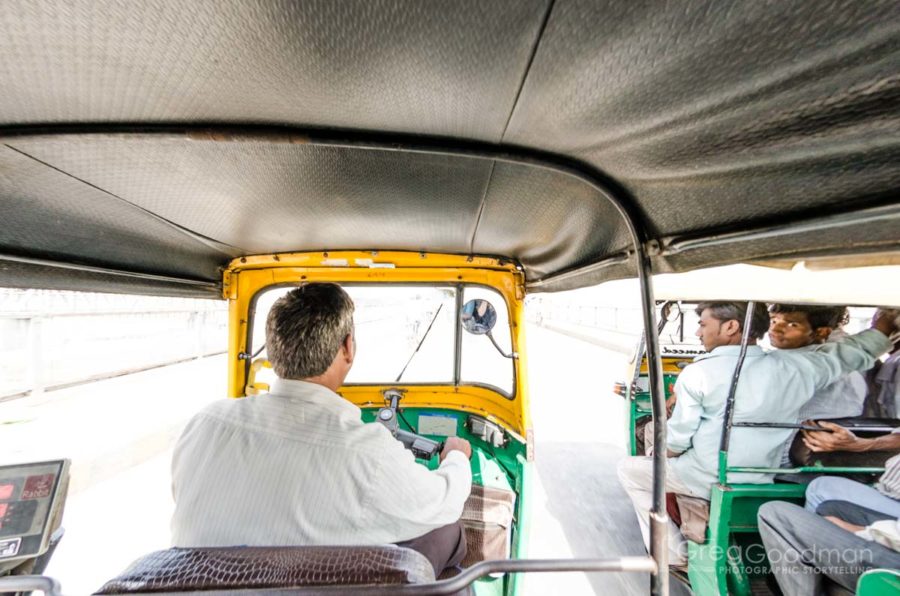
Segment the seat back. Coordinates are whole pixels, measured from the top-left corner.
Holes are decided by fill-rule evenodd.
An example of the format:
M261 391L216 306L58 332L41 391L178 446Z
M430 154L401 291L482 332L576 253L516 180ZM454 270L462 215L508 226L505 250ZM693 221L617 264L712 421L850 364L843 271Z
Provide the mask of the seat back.
M410 584L435 581L433 568L425 556L411 549L390 546L352 547L235 547L213 548L174 548L149 554L136 561L119 576L107 582L97 594L120 594L150 592L168 592L222 589L255 589L332 585Z
M758 533L758 525L757 516L758 510L764 503L775 500L792 502L802 505L805 498L806 484L783 483L775 483L773 484L731 484L724 488L718 486L713 488L713 503L711 509L711 517L721 517L720 524L731 532L748 533Z
M797 484L732 484L727 486L717 485L712 487L707 541L702 544L691 541L688 545L688 573L694 594L733 594L737 596L749 596L753 593L752 580L762 578L754 573L764 567L755 560L745 560L743 555L763 552L758 533L757 513L760 506L768 501L779 500L803 504L806 485ZM753 576L747 574L745 570L754 570Z

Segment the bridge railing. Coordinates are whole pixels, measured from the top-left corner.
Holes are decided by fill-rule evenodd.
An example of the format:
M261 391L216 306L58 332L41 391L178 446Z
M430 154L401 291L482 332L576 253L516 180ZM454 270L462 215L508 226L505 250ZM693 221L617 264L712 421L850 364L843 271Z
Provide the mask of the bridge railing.
M223 305L197 300L195 308L156 310L102 310L87 312L0 313L0 400L7 399L146 369L224 352L227 345L227 312Z

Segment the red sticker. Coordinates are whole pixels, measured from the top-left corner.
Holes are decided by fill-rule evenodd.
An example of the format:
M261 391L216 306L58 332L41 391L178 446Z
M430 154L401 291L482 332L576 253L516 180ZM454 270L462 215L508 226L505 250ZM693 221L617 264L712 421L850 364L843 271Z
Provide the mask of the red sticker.
M4 518L6 514L8 507L9 503L0 503L0 519ZM0 527L2 527L2 524L0 524Z
M27 478L21 497L22 500L44 498L50 495L52 489L54 477L54 474L44 474L46 475L31 476Z
M15 484L10 483L0 485L0 500L7 500L11 499L15 488Z

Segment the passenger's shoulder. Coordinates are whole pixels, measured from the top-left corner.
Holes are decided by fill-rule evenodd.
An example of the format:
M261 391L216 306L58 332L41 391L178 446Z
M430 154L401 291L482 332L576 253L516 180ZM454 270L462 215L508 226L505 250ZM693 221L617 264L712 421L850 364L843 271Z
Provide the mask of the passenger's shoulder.
M677 378L678 383L684 385L696 385L710 375L715 365L710 359L702 359L694 362L685 367L679 374Z
M696 376L708 374L712 370L719 368L723 362L722 358L708 355L698 359L687 365L679 374L679 378L686 376L686 378L691 378Z

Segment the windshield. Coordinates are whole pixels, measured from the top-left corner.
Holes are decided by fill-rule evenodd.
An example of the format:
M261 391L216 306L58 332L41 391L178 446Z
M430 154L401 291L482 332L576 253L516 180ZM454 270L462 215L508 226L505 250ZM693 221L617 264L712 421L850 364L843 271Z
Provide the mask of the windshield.
M695 312L696 304L671 301L658 315L661 319L664 315L666 322L659 334L659 340L661 348L664 352L670 352L679 353L675 350L684 349L687 354L703 351L701 342L695 333L698 325L699 317Z
M500 355L487 337L471 335L458 328L456 286L346 285L344 288L354 301L354 314L356 357L345 384L454 384L456 333L461 333L461 379L462 383L490 385L509 396L513 394L514 380L512 361ZM498 311L497 323L493 331L494 338L504 350L511 351L511 340L507 306L499 294L486 288L465 287L463 298L468 299L475 297L488 299ZM265 341L265 322L272 304L293 288L283 287L262 292L257 299L253 325L252 351L260 350ZM260 382L268 382L273 378L270 372L258 375ZM263 349L257 357L265 357L267 352Z
M354 316L357 352L353 367L345 383L452 383L454 371L454 334L455 288L405 287L373 287L346 287L355 304Z

